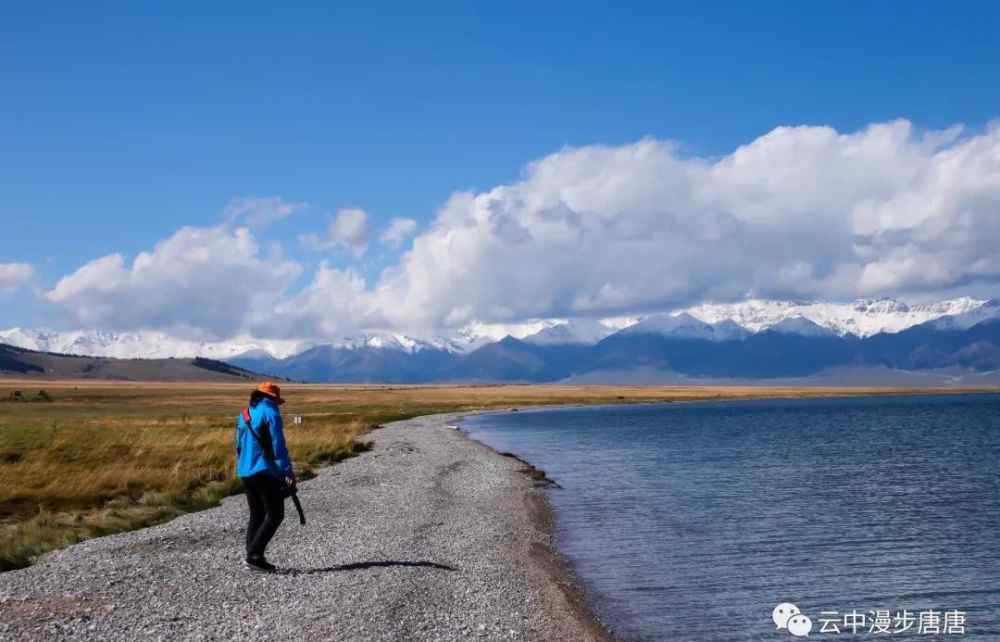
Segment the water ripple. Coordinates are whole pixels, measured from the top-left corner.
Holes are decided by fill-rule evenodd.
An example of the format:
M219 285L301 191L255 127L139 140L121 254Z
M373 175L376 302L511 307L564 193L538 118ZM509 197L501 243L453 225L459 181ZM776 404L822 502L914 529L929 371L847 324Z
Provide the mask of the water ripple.
M775 631L770 612L779 601L792 601L814 620L813 640L861 640L880 636L818 633L818 617L823 610L960 610L968 614L964 641L996 640L1000 623L1000 395L978 395L695 403L634 407L573 408L477 416L464 424L473 437L533 462L564 487L549 495L556 511L560 548L574 563L599 612L623 640L713 641L792 640L790 634ZM893 634L891 640L936 638Z

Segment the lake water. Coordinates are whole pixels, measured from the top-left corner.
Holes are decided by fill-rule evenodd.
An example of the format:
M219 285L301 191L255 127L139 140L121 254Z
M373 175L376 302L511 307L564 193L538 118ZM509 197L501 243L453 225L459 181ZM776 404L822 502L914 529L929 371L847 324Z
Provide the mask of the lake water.
M793 602L812 622L811 640L1000 640L1000 394L689 403L538 410L472 416L462 423L469 435L500 450L513 452L546 471L562 488L548 491L556 515L558 547L574 564L599 615L622 640L730 641L799 639L772 623L772 611L779 602ZM933 634L936 615L941 635Z

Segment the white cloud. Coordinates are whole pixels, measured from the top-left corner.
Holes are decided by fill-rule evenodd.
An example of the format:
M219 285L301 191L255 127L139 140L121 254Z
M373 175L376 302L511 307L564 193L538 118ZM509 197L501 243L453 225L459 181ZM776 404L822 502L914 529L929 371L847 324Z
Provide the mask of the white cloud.
M287 202L281 196L265 197L248 196L232 199L225 209L224 214L227 224L233 224L240 221L253 228L262 228L288 217L306 207L306 203L296 202Z
M357 256L364 254L369 240L369 227L366 213L362 210L357 208L340 209L336 214L330 217L326 231L322 234L308 234L300 236L300 241L312 249L322 250L333 249L344 249L349 250Z
M321 265L306 288L288 295L283 289L299 266L276 257L262 259L248 230L185 228L128 266L119 254L97 259L64 279L47 295L84 322L123 325L181 323L219 333L250 327L257 335L320 339L367 329L433 332L475 324L516 324L538 319L625 316L707 301L731 301L749 296L839 299L879 295L914 297L950 289L996 285L1000 275L1000 126L967 136L958 129L920 133L902 119L845 134L828 127L781 127L718 159L683 157L672 142L648 140L621 146L590 146L563 150L530 164L520 181L483 191L454 193L400 259L369 284L357 272ZM361 209L349 209L333 215L326 233L302 238L316 248L345 248L360 256L369 242L368 218ZM392 244L399 237L408 225L394 223L379 237Z
M396 217L392 219L388 228L382 232L379 238L384 243L394 248L398 248L417 231L417 223L414 219Z
M368 327L383 325L373 314L370 297L366 295L366 285L364 279L353 270L332 268L324 261L318 267L309 285L299 292L275 305L268 313L255 321L252 329L257 336L292 338L329 338L347 335Z
M15 263L0 263L0 294L8 294L13 292L30 280L34 274L34 269L30 264L13 262Z
M124 329L148 328L174 330L182 333L210 337L229 337L241 331L257 317L266 317L285 290L302 270L297 263L285 260L278 254L263 258L249 229L219 226L211 228L185 227L156 245L151 252L142 252L129 264L121 254L113 254L91 261L61 280L45 295L48 300L64 308L76 322L85 327Z
M872 295L904 295L957 286L973 280L998 281L1000 271L1000 127L961 139L956 129L919 135L907 121L894 121L845 135L827 127L781 127L719 159L684 158L673 143L649 140L618 147L592 146L564 150L530 164L522 181L477 193L457 193L445 204L430 229L416 238L397 266L386 271L374 289L375 305L393 326L459 326L470 321L500 322L567 316L604 316L677 306L708 299L731 300L746 296L849 298Z

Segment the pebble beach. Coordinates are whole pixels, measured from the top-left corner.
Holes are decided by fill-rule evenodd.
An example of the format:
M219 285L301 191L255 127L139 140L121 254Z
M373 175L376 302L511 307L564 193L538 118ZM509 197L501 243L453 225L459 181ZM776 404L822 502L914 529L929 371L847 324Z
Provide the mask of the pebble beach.
M241 561L246 507L243 495L229 497L217 508L185 515L156 527L90 540L44 556L32 567L0 575L0 640L502 640L579 641L611 639L588 611L569 568L553 549L551 514L543 496L544 477L523 463L471 440L455 429L458 415L434 415L390 424L372 433L373 450L319 472L317 478L301 483L299 494L309 521L301 527L289 501L285 522L268 550L268 557L280 570L272 575L248 570Z

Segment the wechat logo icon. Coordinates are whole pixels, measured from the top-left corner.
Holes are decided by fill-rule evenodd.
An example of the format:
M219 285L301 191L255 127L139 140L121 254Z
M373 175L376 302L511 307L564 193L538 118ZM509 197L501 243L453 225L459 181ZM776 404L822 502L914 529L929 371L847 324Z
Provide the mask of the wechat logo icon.
M785 602L777 605L772 612L772 619L778 630L786 629L791 635L797 637L807 637L812 629L812 620L807 616L802 614L800 610L795 604Z

